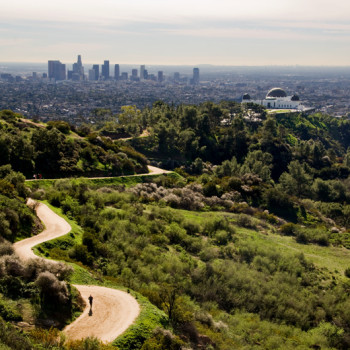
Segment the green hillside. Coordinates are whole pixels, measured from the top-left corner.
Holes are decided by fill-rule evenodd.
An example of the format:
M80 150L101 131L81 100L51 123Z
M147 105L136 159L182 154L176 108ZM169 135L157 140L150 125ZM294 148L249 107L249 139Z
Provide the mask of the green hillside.
M171 107L160 102L136 115L137 119L122 119L119 126L134 130L136 121L149 131L147 136L131 138L127 142L159 164L176 170L176 175L94 180L81 178L31 182L26 188L23 176L19 188L11 194L6 191L16 185L8 175L13 173L9 167L3 175L6 186L0 187L3 196L10 196L23 204L27 196L48 202L70 220L75 220L77 232L41 245L37 250L42 255L81 266L71 278L82 281L88 278L82 267L104 283L129 289L167 315L156 329L151 314L145 313L143 320L147 336L142 336L142 326L116 341L114 346L124 349L346 349L350 346L350 162L350 121L319 114L309 116L295 113L268 116L257 106L223 102L217 105L208 103L197 106ZM83 143L102 138L103 129L94 131L87 139L81 139L71 131L68 137ZM12 218L4 212L3 220L9 228ZM36 231L21 230L15 237L22 237ZM113 145L126 145L112 140Z
M23 119L18 115L10 111L5 110L0 112L0 146L1 150L0 159L0 165L11 164L13 169L22 172L28 179L33 179L34 174L47 178L55 178L77 176L112 176L139 173L147 173L147 165L146 158L121 141L114 141L108 137L101 136L96 132L89 133L85 136L79 136L86 134L81 130L72 129L68 123L60 121L52 121L45 124L34 123Z

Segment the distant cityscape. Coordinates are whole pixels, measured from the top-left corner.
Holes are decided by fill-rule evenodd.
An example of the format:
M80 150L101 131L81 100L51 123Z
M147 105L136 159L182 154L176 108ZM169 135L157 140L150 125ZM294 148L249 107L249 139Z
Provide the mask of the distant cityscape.
M81 55L78 55L77 62L74 63L71 70L66 70L66 64L61 63L59 60L48 60L48 74L43 73L42 77L39 77L34 71L33 75L33 79L49 79L49 81L61 81L65 80L80 81L105 81L109 80L122 81L128 81L128 80L136 82L147 80L156 81L160 83L164 82L165 78L163 71L158 71L157 74L149 73L145 65L140 65L140 69L133 68L130 72L120 72L120 64L114 64L114 71L112 76L110 61L106 59L101 66L98 64L94 64L90 70L89 68L87 76L84 72ZM167 79L172 80L175 82L181 82L188 83L192 85L196 85L199 84L200 78L199 68L193 68L193 75L191 79L181 76L179 72L174 72L173 76Z
M218 103L223 100L241 102L245 94L249 94L252 101L264 100L268 91L276 87L283 88L288 96L297 95L304 104L318 111L335 116L350 116L350 70L346 67L300 67L296 66L284 67L227 67L200 65L196 67L184 66L154 66L123 64L111 64L107 59L101 64L84 64L80 54L77 59L67 70L67 65L57 60L49 60L47 64L30 64L0 63L0 109L10 109L25 116L45 121L56 119L66 120L74 124L85 122L91 122L96 119L96 110L101 109L108 110L110 115L118 114L123 105L134 105L140 108L150 107L154 102L160 100L170 104L197 104L208 101Z

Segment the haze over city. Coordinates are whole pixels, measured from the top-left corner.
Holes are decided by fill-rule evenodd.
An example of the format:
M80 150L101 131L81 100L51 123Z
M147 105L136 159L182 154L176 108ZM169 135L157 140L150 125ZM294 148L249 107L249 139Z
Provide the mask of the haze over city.
M335 3L328 0L290 1L267 0L263 2L259 0L238 1L234 0L214 0L199 1L169 0L165 1L155 0L144 1L140 0L125 1L117 0L84 1L80 0L42 1L15 0L2 5L0 16L0 28L1 62L45 62L49 59L59 59L64 62L72 62L75 52L79 52L91 63L100 62L105 59L120 63L130 63L190 65L206 64L221 65L281 65L348 66L350 50L350 1L340 0Z

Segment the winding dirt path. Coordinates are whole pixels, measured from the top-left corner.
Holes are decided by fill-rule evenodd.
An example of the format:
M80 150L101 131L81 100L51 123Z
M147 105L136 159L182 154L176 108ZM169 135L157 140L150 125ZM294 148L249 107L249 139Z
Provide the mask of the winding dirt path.
M119 290L104 287L81 285L74 285L80 292L87 305L82 314L71 324L64 329L64 331L69 339L79 339L91 336L97 337L104 342L111 342L126 330L135 320L139 314L140 310L138 303L130 294ZM25 260L37 257L32 250L35 245L59 237L68 233L72 229L66 221L51 210L44 203L39 203L36 208L37 214L46 227L44 231L38 235L21 241L14 244L15 251L23 261ZM93 296L93 302L92 313L91 315L88 300L89 295ZM32 205L36 202L29 200L27 205Z
M119 177L126 177L141 176L154 175L158 175L171 173L174 171L171 171L163 169L153 166L148 165L148 173L139 174L125 175L116 176L98 177L88 177L85 179L107 179ZM40 181L40 179L26 179L26 181ZM59 178L54 178L56 179L49 179L52 180L56 180Z

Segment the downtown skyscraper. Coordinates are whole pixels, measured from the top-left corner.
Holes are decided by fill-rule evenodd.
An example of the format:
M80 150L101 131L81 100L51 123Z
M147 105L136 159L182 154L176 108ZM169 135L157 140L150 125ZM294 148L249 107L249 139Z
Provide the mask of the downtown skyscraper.
M102 66L102 73L101 73L103 81L104 80L109 80L110 76L110 73L109 60L105 60L103 65Z
M49 60L48 63L48 75L49 79L52 79L56 81L65 80L66 78L66 65L61 63L59 60Z
M115 64L114 69L114 78L115 80L119 80L120 76L120 69L119 64Z

